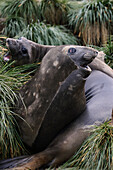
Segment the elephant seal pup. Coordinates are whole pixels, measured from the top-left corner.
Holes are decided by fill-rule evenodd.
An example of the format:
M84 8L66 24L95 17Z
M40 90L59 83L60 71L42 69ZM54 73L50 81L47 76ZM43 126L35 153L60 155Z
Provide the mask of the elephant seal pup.
M17 62L16 61L15 65L20 65L29 63L40 62L45 55L48 51L55 47L56 46L51 46L41 45L33 42L23 37L22 37L19 39L8 38L6 41L6 43L8 47L10 52L9 52L4 56L4 60L7 61L12 58L12 60L16 60ZM111 77L113 78L113 71L108 65L104 63L104 55L106 55L102 52L98 52L98 55L89 65L92 70L99 70L105 73Z

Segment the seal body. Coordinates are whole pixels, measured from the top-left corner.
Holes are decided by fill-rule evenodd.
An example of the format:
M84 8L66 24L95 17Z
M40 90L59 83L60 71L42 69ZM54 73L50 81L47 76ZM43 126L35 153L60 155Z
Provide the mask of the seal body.
M1 168L5 167L7 168L10 162L10 167L18 166L14 169L21 169L30 168L34 170L37 168L41 167L46 164L47 165L48 164L52 166L57 166L61 164L67 160L75 153L82 143L87 137L89 135L89 131L88 131L91 127L91 125L98 124L100 124L107 120L109 120L111 117L113 105L113 79L108 76L105 74L99 71L93 71L91 75L87 78L85 86L86 104L87 102L86 107L82 114L71 123L64 128L61 133L57 135L57 136L45 150L39 153L27 158L23 158L20 160L17 159L16 162L6 161L5 164L1 162Z
M35 155L32 159L32 161L25 165L29 165L27 166L30 167L37 162L35 167L40 167L44 164L48 164L54 167L59 165L61 164L70 158L77 150L85 139L88 137L89 133L89 129L92 128L92 125L98 125L102 123L107 120L111 119L113 104L113 79L108 76L105 74L99 71L93 71L91 75L88 78L86 82L85 89L86 99L87 105L86 103L86 108L81 115L77 118L64 129L53 141L47 148L47 149L40 153Z
M49 49L42 61L42 63L39 72L34 76L32 80L25 85L20 91L20 93L24 101L27 108L27 115L24 108L20 101L19 106L20 110L18 112L30 125L33 131L21 121L18 121L21 127L21 131L24 142L30 146L34 146L38 152L46 148L45 150L37 154L30 157L27 161L29 163L24 164L18 168L23 168L27 167L33 169L38 168L45 164L51 164L52 166L56 166L62 163L68 159L74 154L81 144L89 134L85 129L99 121L101 123L105 120L110 118L113 104L112 105L113 80L108 76L98 71L93 71L90 77L86 82L86 100L84 94L84 80L89 74L87 69L83 68L93 60L97 54L97 51L90 48L70 45L71 46L60 46ZM95 63L95 64L98 69L101 64ZM103 94L105 94L105 100L103 100ZM85 109L85 99L87 103ZM110 103L108 102L108 98L110 99ZM107 91L107 87L108 88L110 92Z
M86 78L88 77L91 71L85 66L88 64L97 56L98 52L94 49L85 47L77 46L60 46L51 49L45 56L42 61L41 66L39 70L31 80L25 85L22 88L19 92L26 106L26 109L22 104L21 99L17 108L19 108L17 111L18 114L23 117L28 124L27 124L21 120L18 120L21 130L23 141L27 144L32 147L36 141L36 146L38 146L37 140L38 135L40 135L41 139L39 142L45 143L39 148L44 149L62 129L75 118L78 117L85 108L85 101L84 86ZM50 133L48 139L45 135L46 141L43 140L43 132L47 135L45 132ZM72 94L71 90L75 93L73 97L73 102L71 105ZM50 123L48 128L46 132L46 129L47 125L51 120L52 124ZM73 52L69 52L71 48L75 48ZM58 125L54 129L54 121ZM74 102L74 100L78 101L78 97L80 98L79 102ZM68 106L68 101L71 106L73 107ZM65 98L65 96L67 100L65 104ZM67 110L65 110L63 106L65 106ZM54 115L53 110L56 110ZM60 91L62 95L62 99L61 98ZM55 102L56 104L55 109L54 106ZM62 101L64 102L62 107ZM58 99L62 100L59 102ZM78 107L81 105L83 107ZM75 113L75 108L77 109ZM74 75L74 79L72 79ZM59 111L58 109L59 106Z
M55 139L53 143L50 144L49 148L53 149L53 147L54 145L54 148L57 147L56 152L58 151L57 149L59 148L58 157L55 157L52 162L52 166L53 164L54 166L60 164L74 154L89 134L89 130L88 132L87 130L93 127L90 126L97 124L98 125L104 122L105 121L112 119L111 118L113 106L113 79L108 76L105 74L99 71L93 71L91 75L88 78L85 85L86 102L87 102L85 111L75 120Z
M80 81L89 76L79 66L85 66L90 63L97 54L96 51L89 48L77 46L62 46L58 47L54 47L48 51L44 58L39 72L35 75L33 79L24 86L20 92L23 98L28 109L31 103L35 105L34 112L28 112L28 115L23 115L27 121L34 124L35 130L34 134L26 128L22 131L26 142L28 138L28 144L30 145L34 144L35 148L40 151L39 145L36 145L37 141L41 144L41 141L43 141L43 133L50 132L48 135L48 139L44 142L47 143L40 147L45 148L52 139L55 138L44 151L22 160L22 162L19 160L20 167L19 165L16 169L28 168L35 169L40 167L46 164L53 166L57 166L62 163L68 159L74 154L81 144L89 134L86 129L98 122L102 123L102 122L111 117L111 114L113 105L112 101L113 101L112 93L113 95L113 82L112 78L101 72L97 71L93 71L90 77L87 79L85 87L86 103L86 109L85 106L85 101L83 89L84 83ZM69 114L69 110L71 103L72 105L71 109L72 113L76 107L74 101L77 96L80 100L78 104L79 106L78 111L82 105L84 109L79 112L73 116ZM38 106L34 99L37 99L39 104L43 105L46 109L42 113L37 112ZM57 124L54 126L55 121L55 117L50 116L55 107ZM79 89L82 95L78 96L77 83L79 82L83 85ZM61 118L65 118L66 122L63 119L64 124L58 123L60 122L59 115ZM48 127L48 117L51 123L53 124L49 124L50 129L43 127ZM95 63L95 64L98 69L101 64ZM41 96L45 99L41 104L39 98L42 102ZM14 167L15 163L13 161L10 167ZM33 86L37 81L39 86ZM30 94L34 94L35 91L38 96L34 95L34 97ZM6 161L4 166L8 167L8 163ZM36 125L37 120L42 124ZM45 101L49 99L49 105ZM60 110L58 114L58 106L60 106ZM57 132L56 126L62 126L58 128ZM67 108L64 110L63 104ZM20 107L20 112L24 109ZM71 122L70 116L74 120ZM72 88L76 91L71 92ZM66 99L65 103L62 104L62 102ZM31 134L30 138L27 131ZM19 164L17 159L16 166ZM71 102L70 98L73 98L72 103ZM66 110L68 114L64 115ZM61 64L63 69L60 69ZM76 81L73 80L76 76ZM54 86L54 89L49 88ZM46 98L49 94L52 95ZM21 126L25 127L22 123ZM31 135L33 138L30 140ZM32 90L28 90L32 87ZM48 130L44 132L44 129ZM37 138L39 134L40 138ZM39 119L36 118L39 116ZM82 74L85 73L86 75ZM53 83L56 82L56 84ZM61 99L61 101L58 100ZM47 138L47 136L44 137Z
M21 130L22 138L25 143L31 147L32 147L43 123L47 120L49 122L49 118L54 117L54 113L49 113L49 109L54 101L55 99L57 103L56 97L60 94L59 93L61 85L65 80L71 73L73 71L79 69L78 66L81 67L85 66L93 60L97 55L97 51L93 49L85 47L75 46L73 46L77 51L72 55L68 53L68 51L72 46L60 46L58 47L52 48L45 56L43 59L39 70L35 75L19 92L24 102L27 109L22 104L21 100L17 107L18 108L20 108L15 112L17 113L24 118L24 120L30 125L28 126L24 121L20 120L17 121L20 125ZM62 114L57 114L55 115L57 123L57 115L59 121L59 115L64 119L61 120L65 120L60 125L59 123L58 131L56 127L56 132L54 135L60 130L68 123L73 120L74 117L78 116L81 113L77 113L77 115L73 112L73 108L70 111L70 115L69 112L66 116L64 109L63 109L59 107L60 113ZM88 77L88 75L86 74L88 69L86 67L84 71L86 75L82 75ZM81 97L81 104L83 104L83 101ZM83 85L81 89L80 88L81 92L83 89ZM55 114L57 112L57 110L56 112L54 107ZM71 84L67 86L69 87ZM65 82L64 85L65 87ZM76 82L75 85L76 87ZM85 101L84 97L83 98ZM83 109L84 111L84 106ZM50 115L52 116L47 116Z

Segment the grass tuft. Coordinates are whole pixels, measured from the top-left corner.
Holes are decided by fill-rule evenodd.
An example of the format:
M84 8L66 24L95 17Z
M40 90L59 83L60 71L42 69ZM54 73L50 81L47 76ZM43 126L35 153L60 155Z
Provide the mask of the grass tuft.
M38 18L39 11L38 4L36 0L15 0L11 1L6 1L6 5L5 3L2 9L2 16L7 17L11 16L20 17L25 19L26 23L30 23L33 19L35 22Z
M19 35L19 31L20 32L24 29L26 25L25 24L25 20L24 19L20 17L11 16L7 18L5 22L5 26L2 31L3 34L7 36L12 38L16 36L18 33Z
M42 19L46 21L46 23L54 25L62 25L67 24L67 14L70 8L70 5L67 0L41 0L40 3L40 9L42 17Z
M68 30L63 26L55 26L47 25L42 22L38 23L34 23L34 24L32 23L29 25L17 36L15 37L19 37L23 36L31 40L40 44L49 45L55 45L72 44L78 44L78 41L76 37Z
M84 5L83 6L80 11L75 10L70 12L69 16L68 14L69 19L69 23L74 29L74 33L77 33L79 37L81 37L83 40L84 44L95 45L101 45L106 43L108 34L108 31L110 31L111 24L113 19L113 15L112 4L110 1L102 1L95 0L97 1L90 1Z

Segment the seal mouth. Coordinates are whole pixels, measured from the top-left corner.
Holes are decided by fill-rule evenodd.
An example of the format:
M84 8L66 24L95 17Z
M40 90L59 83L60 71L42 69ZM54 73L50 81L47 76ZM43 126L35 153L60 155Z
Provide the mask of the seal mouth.
M85 65L81 65L79 66L85 69L89 69L90 67L88 65L84 64Z
M91 71L91 68L87 65L90 63L86 64L80 64L79 67L85 70L87 70Z
M88 66L82 67L84 66L79 66L80 71L81 69L81 74L84 80L86 80L89 75L90 75L92 71L90 67Z
M4 56L4 58L3 56L4 61L9 62L7 61L11 60L12 57L10 51L8 51Z
M92 71L90 67L87 65L85 66L80 66L81 69L86 70L90 72Z
M88 65L86 66L79 66L79 68L85 71L91 72L92 71L90 67Z
M9 51L4 55L3 59L6 63L7 62L12 59L12 56L9 48L9 44L7 40L6 41L6 45Z

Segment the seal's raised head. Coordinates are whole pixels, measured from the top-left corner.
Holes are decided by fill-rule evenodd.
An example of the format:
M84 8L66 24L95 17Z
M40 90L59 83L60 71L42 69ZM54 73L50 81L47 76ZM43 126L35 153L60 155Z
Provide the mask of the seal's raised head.
M14 60L18 60L20 66L21 62L23 64L29 63L30 57L31 52L32 54L32 47L29 42L26 38L23 37L19 39L15 39L9 38L6 40L6 44L9 49L10 52L4 56L4 60L7 61L11 59Z
M69 45L71 46L65 46L62 51L64 51L62 52L66 54L77 64L75 65L81 66L85 66L92 62L94 58L98 55L98 51L94 49L89 47L81 46Z
M16 63L16 65L21 65L31 63L37 62L41 61L44 56L48 51L50 49L54 47L55 46L48 46L44 45L46 46L41 45L29 40L24 37L22 37L18 39L8 38L6 40L6 44L9 50L9 52L4 56L4 60L7 61L11 60L10 59L18 61Z

